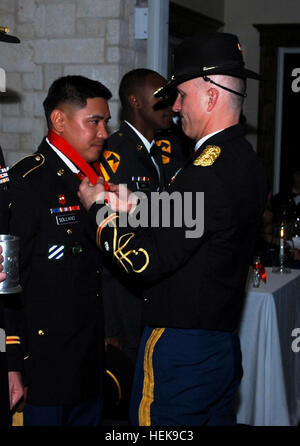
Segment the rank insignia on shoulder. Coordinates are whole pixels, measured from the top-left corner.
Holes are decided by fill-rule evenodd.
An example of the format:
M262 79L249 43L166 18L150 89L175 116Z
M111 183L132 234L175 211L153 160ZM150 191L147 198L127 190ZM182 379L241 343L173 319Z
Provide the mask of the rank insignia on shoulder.
M193 165L205 167L213 165L218 157L219 157L221 153L221 149L219 146L211 145L207 145L206 147L198 157L194 160Z
M64 255L64 251L65 247L64 245L48 245L48 259L51 260L58 260L62 259Z

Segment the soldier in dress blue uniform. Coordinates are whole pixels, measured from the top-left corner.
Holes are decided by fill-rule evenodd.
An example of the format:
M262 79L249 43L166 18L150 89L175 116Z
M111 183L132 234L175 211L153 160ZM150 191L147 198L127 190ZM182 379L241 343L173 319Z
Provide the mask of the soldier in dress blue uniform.
M168 100L153 97L153 93L166 84L167 80L158 73L149 69L140 68L130 71L123 76L119 88L119 95L122 108L123 121L118 131L109 137L101 157L101 166L106 180L117 184L124 183L133 191L142 191L146 193L160 189L164 189L174 173L184 163L183 135L173 122L172 103ZM142 303L140 287L110 266L109 270L104 269L103 294L106 318L106 337L110 338L110 342L116 342L113 338L117 335L124 353L135 363L141 332L141 307Z
M80 197L94 224L98 245L130 276L144 282L143 322L145 326L137 360L131 403L131 424L157 426L234 425L236 421L234 406L236 393L242 376L241 353L237 331L243 304L247 275L267 198L267 184L265 172L251 146L244 137L239 121L247 77L258 79L257 74L245 68L240 44L236 36L223 33L213 33L185 40L176 48L174 56L174 74L170 82L159 94L164 95L176 88L177 97L172 109L179 113L185 134L196 141L195 152L173 179L167 192L181 194L184 206L188 191L189 216L194 215L197 202L197 192L204 192L203 231L193 235L185 219L179 228L176 215L170 215L170 225L145 228L124 227L124 221L111 207L130 210L132 216L141 210L139 203L128 205L119 193L124 189L111 185L104 202L104 188L100 181L94 188L85 181L80 186ZM103 203L94 203L102 197Z
M90 234L86 212L80 204L77 193L81 178L87 175L93 182L98 176L92 166L99 156L108 135L106 128L110 115L108 103L112 93L99 82L80 76L67 76L58 79L51 85L44 103L44 107L49 131L36 152L19 161L10 169L11 215L10 233L20 236L20 281L23 289L22 296L24 307L23 321L26 383L28 390L24 413L24 426L65 425L97 425L100 421L103 402L104 351L103 310L101 295L101 254L94 242L94 234Z
M19 320L20 306L18 300L18 295L9 295L1 295L0 300L0 425L6 425L10 424L9 408L13 408L23 395L23 389L21 377L21 371L23 362L19 329ZM8 188L9 180L6 164L3 155L1 147L0 148L0 234L8 234L9 204L9 192ZM13 43L21 43L18 38L9 34L9 29L6 27L0 27L0 42ZM0 281L4 280L6 276L0 273ZM8 380L9 382L9 392L8 389Z

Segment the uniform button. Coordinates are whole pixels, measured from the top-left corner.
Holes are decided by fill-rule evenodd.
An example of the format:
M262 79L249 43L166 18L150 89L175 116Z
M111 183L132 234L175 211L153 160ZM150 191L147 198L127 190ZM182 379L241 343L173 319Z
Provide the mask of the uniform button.
M67 232L68 235L72 235L72 229L68 229Z
M145 298L143 299L145 303L146 302L148 301L148 298Z
M95 295L98 297L101 295L98 293Z
M100 271L98 270L95 272L98 274L100 274Z
M41 158L38 154L36 157L35 155L35 160L39 162L41 159Z
M39 337L40 336L44 336L45 334L44 330L40 329L38 332Z

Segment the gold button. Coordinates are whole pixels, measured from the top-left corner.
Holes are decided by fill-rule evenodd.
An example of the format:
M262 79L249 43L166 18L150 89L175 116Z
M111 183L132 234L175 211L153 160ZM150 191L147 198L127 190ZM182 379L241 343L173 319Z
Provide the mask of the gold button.
M68 229L67 232L68 235L72 235L72 229Z
M45 334L44 330L40 329L38 332L39 337L40 336L44 336Z
M138 150L142 150L143 146L144 145L138 145L137 148Z
M39 162L41 159L41 158L38 154L36 157L35 155L35 160Z
M63 168L61 168L57 171L57 175L60 176L62 176L64 173L65 172Z
M119 132L119 136L121 136L122 138L123 134L124 133Z

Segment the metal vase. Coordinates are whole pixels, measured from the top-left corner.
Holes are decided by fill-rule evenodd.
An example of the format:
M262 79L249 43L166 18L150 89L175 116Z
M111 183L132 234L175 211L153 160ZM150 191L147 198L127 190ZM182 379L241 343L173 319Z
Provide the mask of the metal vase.
M6 274L6 279L0 283L0 294L12 294L20 292L22 289L19 283L19 237L11 235L0 235L0 246L2 246L2 255L4 259L3 264L3 270Z

